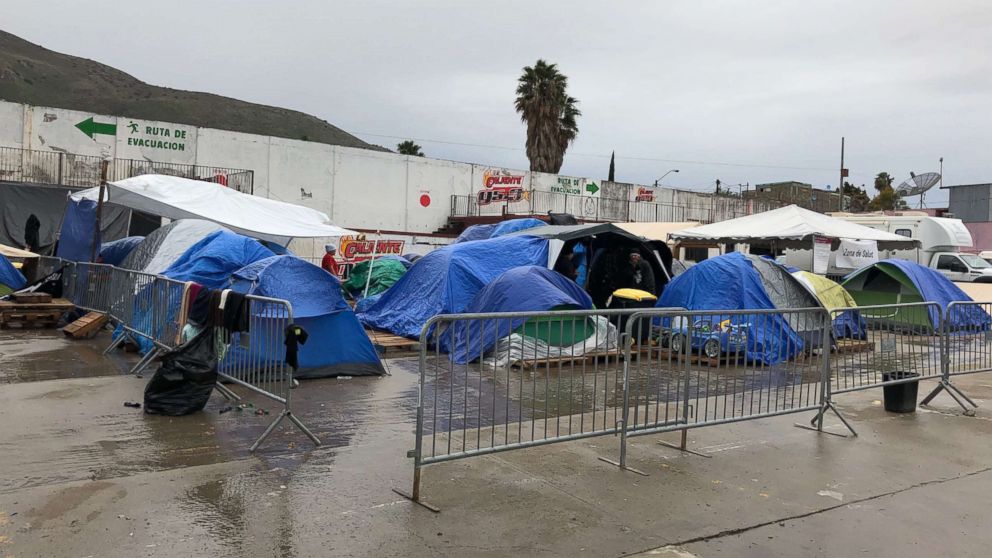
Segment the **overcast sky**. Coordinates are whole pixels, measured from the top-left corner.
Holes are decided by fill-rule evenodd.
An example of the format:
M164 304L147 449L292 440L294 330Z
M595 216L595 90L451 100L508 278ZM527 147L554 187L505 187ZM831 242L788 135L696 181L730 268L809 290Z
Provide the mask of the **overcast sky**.
M557 63L570 80L570 93L580 101L579 136L564 160L563 174L601 178L606 176L610 151L617 150L617 180L650 183L671 168L681 169L665 178L665 185L710 191L717 177L727 184L800 179L818 186L837 185L841 135L847 137L847 163L855 183L871 186L872 177L884 169L901 181L911 172L937 171L939 157L945 157L945 184L992 182L989 159L992 89L992 6L985 0L936 2L932 0L582 2L570 1L473 2L271 0L267 1L1 0L2 28L47 48L107 63L152 84L209 92L310 112L368 141L392 147L401 139L416 138L429 156L525 169L524 129L513 109L515 83L522 67L542 58ZM946 192L931 191L927 205L947 198Z

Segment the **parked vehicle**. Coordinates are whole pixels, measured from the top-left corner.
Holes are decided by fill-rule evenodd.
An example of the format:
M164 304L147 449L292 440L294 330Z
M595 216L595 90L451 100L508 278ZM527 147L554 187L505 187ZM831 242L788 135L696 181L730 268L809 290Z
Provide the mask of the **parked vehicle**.
M878 260L895 258L909 260L935 269L953 281L972 282L992 282L992 264L978 256L961 252L972 248L973 238L960 219L933 217L921 212L901 212L894 215L880 213L862 214L834 213L833 217L881 230L920 240L921 248L906 250L879 250ZM806 270L812 270L812 252L808 250L793 250L786 253L785 263ZM828 275L845 275L855 270L848 268L841 268L836 265L836 253L831 253Z
M746 352L748 325L733 324L730 320L719 321L703 319L695 321L690 329L684 324L680 327L673 328L670 339L670 346L673 352L678 353L698 351L711 358L716 358L725 353L742 353Z

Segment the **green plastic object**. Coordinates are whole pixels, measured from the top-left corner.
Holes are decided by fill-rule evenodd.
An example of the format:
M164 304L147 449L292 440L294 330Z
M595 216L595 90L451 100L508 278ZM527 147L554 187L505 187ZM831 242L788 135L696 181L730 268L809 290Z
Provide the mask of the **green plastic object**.
M402 262L392 258L377 258L372 265L372 276L369 282L368 296L376 295L385 291L398 281L406 272L406 268ZM343 284L344 289L354 295L363 295L365 288L371 260L366 260L355 264L352 268L348 279Z

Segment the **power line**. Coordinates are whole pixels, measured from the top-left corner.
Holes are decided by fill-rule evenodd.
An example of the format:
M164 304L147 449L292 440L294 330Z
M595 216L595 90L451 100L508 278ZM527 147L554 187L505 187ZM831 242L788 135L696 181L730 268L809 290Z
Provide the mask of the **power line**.
M716 166L755 168L814 171L835 172L837 168L810 167L783 165L776 165L756 163L741 163L717 161L711 161L684 159L668 159L651 157L629 156L617 155L615 159L628 160ZM403 140L408 139L419 142L502 150L520 152L525 152L523 148L460 142L423 138L413 138L406 136L387 135L362 132L353 132L357 135ZM591 157L605 159L611 157L604 154L569 152L570 156Z

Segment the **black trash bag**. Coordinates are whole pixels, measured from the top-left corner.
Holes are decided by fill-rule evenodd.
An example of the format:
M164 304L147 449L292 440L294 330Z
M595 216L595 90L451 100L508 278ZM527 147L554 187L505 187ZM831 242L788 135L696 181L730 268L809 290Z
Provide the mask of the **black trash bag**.
M214 333L212 328L207 328L191 339L163 356L161 365L147 385L144 394L144 413L172 416L186 415L202 410L208 401L217 381L217 356L214 341Z

